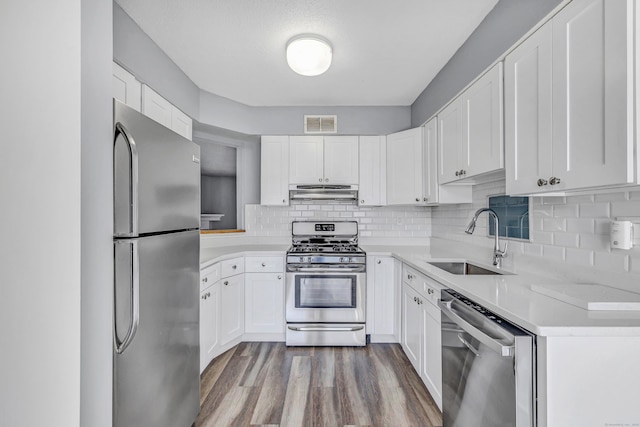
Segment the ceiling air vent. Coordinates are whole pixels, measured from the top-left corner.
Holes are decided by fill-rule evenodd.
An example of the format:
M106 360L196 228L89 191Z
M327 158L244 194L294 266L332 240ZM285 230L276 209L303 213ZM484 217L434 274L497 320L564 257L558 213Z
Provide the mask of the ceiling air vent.
M337 115L304 115L304 134L333 134L337 133Z

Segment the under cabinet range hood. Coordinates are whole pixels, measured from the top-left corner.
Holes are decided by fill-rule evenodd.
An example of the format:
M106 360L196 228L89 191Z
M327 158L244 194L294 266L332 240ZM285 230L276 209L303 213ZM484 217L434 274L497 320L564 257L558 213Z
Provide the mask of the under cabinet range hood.
M290 200L308 200L331 201L335 201L356 202L358 199L358 185L291 185L289 188Z

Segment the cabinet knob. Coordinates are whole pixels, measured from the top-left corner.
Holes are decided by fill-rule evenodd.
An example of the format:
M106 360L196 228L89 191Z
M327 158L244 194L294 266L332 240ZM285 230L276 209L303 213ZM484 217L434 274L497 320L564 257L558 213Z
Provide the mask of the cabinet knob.
M415 198L416 202L420 202L420 198L416 198L416 200Z
M202 281L205 283L209 282L208 281L208 279L206 276Z
M551 177L549 181L550 186L551 185L555 185L560 184L561 181L560 178L555 177Z
M266 265L265 261L264 263L263 261L261 264L262 267L265 267Z
M206 294L205 294L201 296L201 299L206 300L207 298Z
M234 270L238 269L237 268L237 265L233 265L232 268Z
M329 178L325 178L325 182L329 182Z
M286 204L286 199L283 199L282 202L284 204Z
M548 181L547 181L543 179L538 179L537 182L537 186L541 187L545 185L547 185Z
M465 170L461 170L460 173L461 177L463 175L466 175L466 171Z
M411 274L408 274L407 277L410 281L413 277Z
M208 299L210 296L211 296L209 291L207 294Z
M377 260L377 264L381 264L381 260Z
M455 173L455 176L459 176L460 174L459 170L458 172L457 170Z
M228 281L224 281L224 285L226 286L230 283Z
M324 180L321 178L319 178L319 182L322 182Z
M363 200L361 200L361 204L364 204L366 202Z
M424 202L427 202L428 200L427 196L426 198L425 196L423 199Z
M283 277L280 275L277 276L278 280L279 280Z
M417 297L415 297L413 298L414 302L417 302Z

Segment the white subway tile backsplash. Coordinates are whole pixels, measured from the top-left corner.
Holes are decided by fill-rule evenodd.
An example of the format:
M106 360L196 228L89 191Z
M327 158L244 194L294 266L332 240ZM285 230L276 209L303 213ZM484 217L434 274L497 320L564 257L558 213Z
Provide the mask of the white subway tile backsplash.
M640 188L636 188L632 191L615 191L593 195L580 195L561 197L533 197L531 202L530 217L531 242L518 242L520 249L516 250L512 243L510 250L513 255L519 253L561 261L569 265L592 267L602 271L640 275L640 247L627 251L611 250L609 246L610 221L617 216L640 216ZM463 231L476 209L487 206L486 195L504 192L504 184L501 188L495 183L475 185L473 189L473 204L435 207L431 212L431 235L460 242L465 242L491 248L492 242L485 237L477 237L481 230L486 235L486 221L479 221L476 233L472 236L465 235Z
M583 218L606 218L610 217L610 203L598 203L586 204L584 203L579 205L579 216Z
M577 248L579 245L579 233L558 232L554 232L554 245L564 247L573 248Z
M623 216L635 216L640 217L640 201L622 201L618 202L611 202L611 217L613 218Z
M592 267L594 264L594 255L593 251L578 249L567 248L565 251L565 262L579 266Z

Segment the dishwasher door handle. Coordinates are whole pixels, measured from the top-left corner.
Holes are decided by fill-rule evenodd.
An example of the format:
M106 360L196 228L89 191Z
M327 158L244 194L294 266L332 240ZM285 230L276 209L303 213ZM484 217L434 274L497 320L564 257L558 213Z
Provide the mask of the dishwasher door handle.
M446 301L438 300L438 305L444 314L450 318L453 322L467 333L503 357L510 357L514 355L515 350L515 346L504 345L472 325L459 315L452 309L452 301Z

